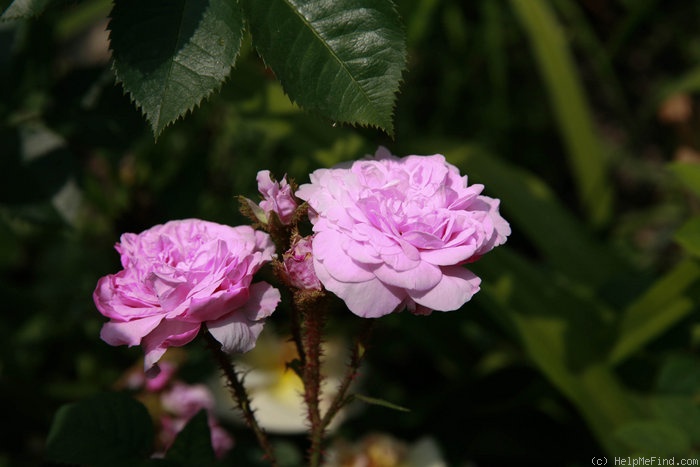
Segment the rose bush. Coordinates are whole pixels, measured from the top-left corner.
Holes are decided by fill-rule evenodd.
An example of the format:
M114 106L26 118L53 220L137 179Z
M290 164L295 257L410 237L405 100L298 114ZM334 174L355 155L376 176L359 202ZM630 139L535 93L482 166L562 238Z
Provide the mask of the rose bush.
M101 338L111 345L142 345L145 353L145 369L152 368L169 346L183 346L195 338L203 322L227 352L244 352L251 349L263 327L263 320L273 312L280 299L279 291L266 282L252 283L253 274L265 263L272 259L274 246L268 235L247 226L231 227L195 219L170 222L153 227L139 234L125 233L115 247L120 254L123 271L99 279L93 298L99 312L111 320L102 327Z
M481 195L483 185L467 185L467 179L441 155L396 157L381 147L373 158L343 164L331 169L319 169L311 174L309 184L302 185L295 195L309 203L309 219L313 224L313 255L315 272L324 287L342 298L353 313L363 317L377 317L406 308L417 314L426 314L433 310L446 311L458 309L479 290L480 279L463 266L504 242L510 233L510 226L499 214L499 200Z

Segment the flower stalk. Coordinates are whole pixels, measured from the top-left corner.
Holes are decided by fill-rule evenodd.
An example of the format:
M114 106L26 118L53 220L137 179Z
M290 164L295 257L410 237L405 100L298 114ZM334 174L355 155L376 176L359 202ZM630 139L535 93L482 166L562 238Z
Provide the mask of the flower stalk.
M221 350L221 344L205 329L203 333L208 347L217 363L227 378L229 387L238 407L242 413L246 424L253 432L258 442L264 453L264 458L274 467L278 465L274 450L265 431L260 426L254 414L247 391L229 356Z
M301 340L303 353L302 368L302 378L304 386L304 398L307 409L307 414L310 425L309 438L310 443L309 452L309 467L319 467L321 460L325 427L322 422L320 407L321 383L322 332L325 321L325 308L321 306L316 306L320 300L313 300L312 304L306 301L300 308L301 314ZM295 296L295 303L298 297L304 293L299 291Z
M364 320L359 334L354 346L349 360L347 366L345 375L332 402L327 411L324 415L321 422L322 429L326 429L337 414L351 399L346 395L352 383L358 375L358 371L364 359L374 325L375 320Z

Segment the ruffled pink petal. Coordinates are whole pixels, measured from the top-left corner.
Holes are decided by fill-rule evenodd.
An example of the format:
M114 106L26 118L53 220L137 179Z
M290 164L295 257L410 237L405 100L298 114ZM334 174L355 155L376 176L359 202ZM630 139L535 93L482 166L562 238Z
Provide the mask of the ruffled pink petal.
M157 302L153 297L143 296L136 284L129 286L120 286L116 284L124 271L117 274L105 276L99 279L95 290L93 293L93 300L99 312L106 317L123 321L129 319L149 316L160 312L157 306Z
M442 272L437 266L424 262L420 262L415 268L404 271L397 271L390 267L384 264L375 269L374 273L379 280L389 285L406 289L409 291L425 291L437 285L442 280Z
M429 290L424 292L408 292L412 299L418 304L436 311L451 311L459 308L472 298L472 296L479 291L481 280L472 272L460 266L449 266L442 268L443 278L436 286Z
M251 296L244 306L234 311L222 319L207 322L207 327L212 336L222 344L222 348L226 353L246 352L252 349L264 326L264 318L270 316L281 299L279 291L266 282L254 283L250 288Z
M476 248L472 245L460 245L460 246L444 248L445 249L427 250L421 251L421 259L431 264L438 266L447 266L459 264L469 259L475 254Z
M325 288L343 299L349 310L360 317L375 318L391 313L401 304L406 294L401 289L384 284L375 278L365 282L355 283L337 281L327 272L323 264L315 262L315 271Z
M260 320L269 317L275 310L281 299L281 295L279 291L268 283L263 281L252 284L249 288L250 296L249 300L239 309L244 313L252 320Z
M179 321L163 320L153 331L143 338L142 343L145 354L145 368L147 372L162 356L169 347L185 345L194 339L199 331L200 327L200 323L192 323Z
M101 339L112 346L123 345L133 346L141 344L141 340L158 326L163 319L165 315L155 315L129 321L111 321L104 324L101 330L100 335Z
M219 319L229 313L245 304L249 297L249 290L244 285L240 285L229 290L218 291L210 295L203 295L191 299L190 307L185 316L188 321L197 321L201 322Z
M313 255L315 260L324 263L324 267L336 280L344 282L360 282L371 280L374 276L369 270L362 267L362 265L356 262L349 256L343 252L342 245L343 237L338 233L334 231L327 231L318 233L314 236L313 245Z

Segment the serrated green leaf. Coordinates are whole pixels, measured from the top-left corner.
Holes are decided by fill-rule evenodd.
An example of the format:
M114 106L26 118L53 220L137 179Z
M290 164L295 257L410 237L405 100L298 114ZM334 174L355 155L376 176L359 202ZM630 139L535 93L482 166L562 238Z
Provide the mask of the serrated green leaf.
M697 257L700 257L700 215L689 220L678 229L674 236L676 241L691 254Z
M405 66L406 54L404 34L394 4L388 0L242 0L242 4L249 23L255 46L266 62L273 70L291 99L306 109L318 112L335 121L378 127L393 135L393 109L402 71Z
M36 17L44 11L44 10L52 0L14 0L3 12L0 16L0 20L7 20Z
M215 461L215 457L211 442L211 437L207 414L206 410L202 409L192 418L177 436L173 444L168 450L166 455L166 459L178 462L184 465L193 465L204 466L213 464Z
M119 393L104 393L83 401L62 406L56 414L48 436L46 455L48 460L62 463L100 465L120 463L125 466L130 462L146 458L152 448L153 432L152 422L145 407L128 395Z
M243 17L237 2L224 0L153 0L146 2L135 0L121 0L116 2L112 11L109 29L116 76L150 123L155 137L159 135L163 129L195 107L223 83L235 62L241 43L243 27Z
M360 400L366 403L383 407L398 411L405 412L410 412L410 409L402 406L397 405L382 399L363 395L361 394L353 394L352 397L356 399Z

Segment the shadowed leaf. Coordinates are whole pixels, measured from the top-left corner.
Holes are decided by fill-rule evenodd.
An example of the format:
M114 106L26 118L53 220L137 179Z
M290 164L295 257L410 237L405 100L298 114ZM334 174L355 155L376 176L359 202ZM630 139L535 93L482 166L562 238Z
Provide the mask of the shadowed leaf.
M77 403L66 405L60 408L55 417L48 436L46 456L49 460L63 463L96 465L122 462L124 466L139 459L145 459L152 447L153 429L151 420L145 407L127 395L119 393L105 393Z
M166 457L167 460L179 461L184 465L212 465L215 461L215 457L211 442L210 428L209 428L206 410L203 409L194 416L177 436L173 444L168 450Z

